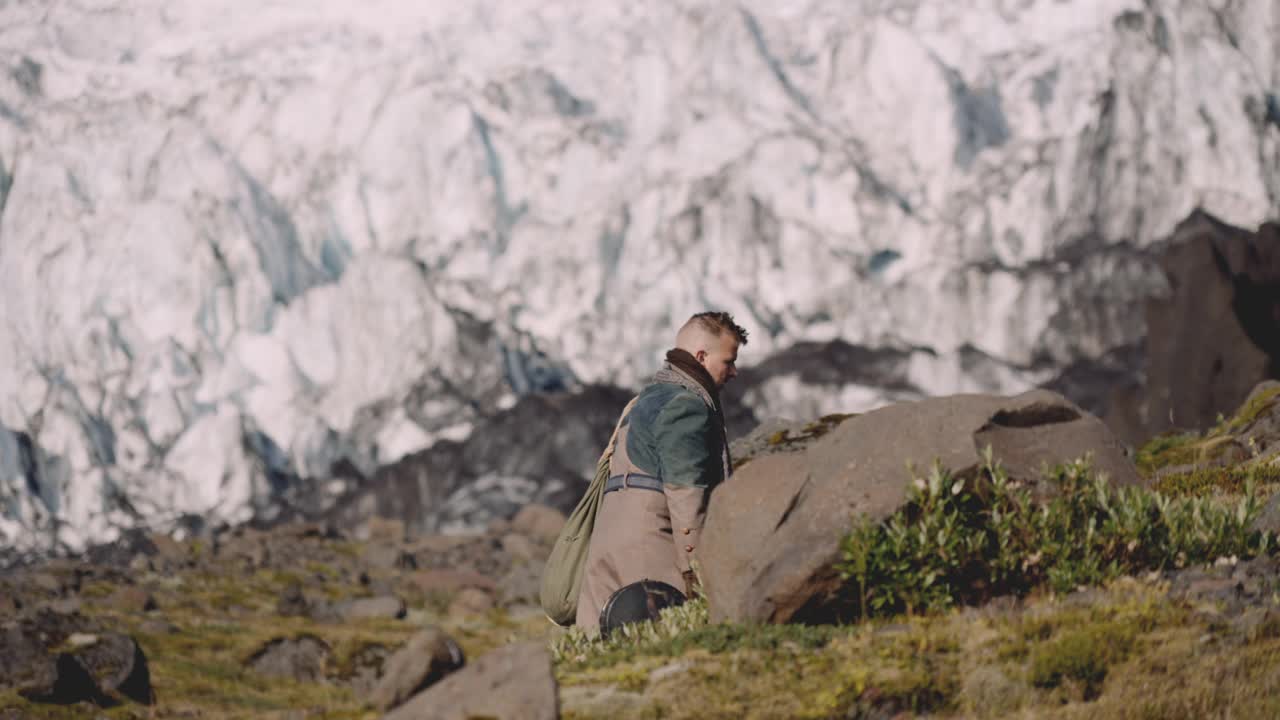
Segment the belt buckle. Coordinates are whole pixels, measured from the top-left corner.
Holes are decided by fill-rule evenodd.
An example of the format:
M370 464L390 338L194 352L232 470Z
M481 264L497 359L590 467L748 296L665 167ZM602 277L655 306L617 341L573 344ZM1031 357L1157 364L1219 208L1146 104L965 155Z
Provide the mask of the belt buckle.
M622 489L629 489L630 485L629 486L629 481L630 471L624 473L622 480Z

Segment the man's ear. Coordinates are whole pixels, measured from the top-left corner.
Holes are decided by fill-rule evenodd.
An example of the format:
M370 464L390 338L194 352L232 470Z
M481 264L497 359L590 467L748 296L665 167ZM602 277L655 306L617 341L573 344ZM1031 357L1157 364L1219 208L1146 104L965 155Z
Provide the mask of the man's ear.
M704 363L709 354L706 350L698 350L695 354L696 360L700 363Z

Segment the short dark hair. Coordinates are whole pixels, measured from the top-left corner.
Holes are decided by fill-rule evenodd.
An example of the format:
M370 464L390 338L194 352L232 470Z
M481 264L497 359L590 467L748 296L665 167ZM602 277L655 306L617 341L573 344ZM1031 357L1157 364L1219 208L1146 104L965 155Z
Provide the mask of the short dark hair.
M736 324L731 314L727 312L704 311L693 315L687 324L696 324L705 330L718 337L727 332L733 333L739 345L746 345L748 341L748 331Z

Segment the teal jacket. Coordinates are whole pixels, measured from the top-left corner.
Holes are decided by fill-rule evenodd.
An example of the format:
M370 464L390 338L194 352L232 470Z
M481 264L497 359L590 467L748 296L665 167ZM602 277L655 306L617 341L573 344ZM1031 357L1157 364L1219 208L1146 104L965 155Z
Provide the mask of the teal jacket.
M626 441L626 449L632 463L670 486L709 488L723 481L724 467L722 460L723 437L714 412L697 394L679 385L661 382L649 384L640 394L627 420L630 426Z

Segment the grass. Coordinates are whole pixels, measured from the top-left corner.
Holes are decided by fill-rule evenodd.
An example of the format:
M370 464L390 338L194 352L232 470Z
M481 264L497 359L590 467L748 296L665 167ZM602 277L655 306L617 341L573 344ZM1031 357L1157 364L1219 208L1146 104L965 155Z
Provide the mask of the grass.
M419 604L411 604L411 617L405 620L377 619L323 623L300 617L281 617L274 612L277 599L288 585L300 579L295 573L264 570L245 575L238 571L223 573L211 567L165 576L140 576L144 586L155 595L159 610L146 614L115 609L104 583L83 599L82 613L109 628L134 636L146 655L157 698L156 717L193 715L222 718L269 718L300 709L315 718L376 718L381 716L342 683L353 673L360 652L377 645L395 650L426 625L439 626L457 640L467 657L474 658L515 639L549 639L550 629L543 618L515 618L498 609L480 618L449 618ZM332 648L325 684L264 677L245 666L245 661L271 639L315 634ZM11 707L32 718L78 718L104 715L109 718L150 717L148 709L132 703L109 709L32 704L13 692L0 694L0 712ZM358 584L326 583L307 567L304 586L309 596L338 600L366 592ZM159 621L173 624L175 631L167 631ZM334 577L330 570L320 576Z
M981 718L1020 717L1214 717L1271 718L1277 705L1271 689L1280 675L1280 640L1268 631L1247 634L1168 596L1161 582L1124 578L1102 587L1086 605L1061 596L1035 596L1018 608L1002 611L959 608L931 615L874 619L856 624L819 628L777 625L764 634L759 626L707 626L679 642L675 636L647 644L642 652L618 652L616 646L585 658L562 658L555 671L563 689L565 718L833 718L924 714ZM612 703L590 702L585 690L616 690Z
M1203 497L1213 495L1238 495L1244 493L1249 486L1263 487L1280 485L1280 465L1265 464L1248 466L1234 465L1195 468L1187 471L1161 475L1152 486L1153 490L1171 497Z
M1049 479L1059 490L1045 505L1032 504L1029 492L1008 482L989 455L983 476L960 480L938 467L912 489L903 511L882 523L859 523L851 533L842 570L850 581L853 624L820 626L710 625L701 599L665 612L660 619L602 641L572 631L553 643L558 678L566 690L565 718L828 718L899 714L1061 717L1095 716L1147 718L1181 716L1273 717L1277 704L1269 689L1280 672L1280 598L1271 598L1272 613L1249 629L1226 622L1213 611L1170 598L1162 581L1133 579L1142 570L1210 562L1221 556L1270 552L1272 538L1247 529L1259 506L1249 482L1240 498L1167 496L1141 488L1111 488L1082 461L1051 470ZM1024 598L1005 610L966 604L1009 593ZM1245 686L1226 692L1214 677L1234 678ZM1236 661L1242 645L1256 666ZM1073 590L1087 584L1101 589L1079 596Z

